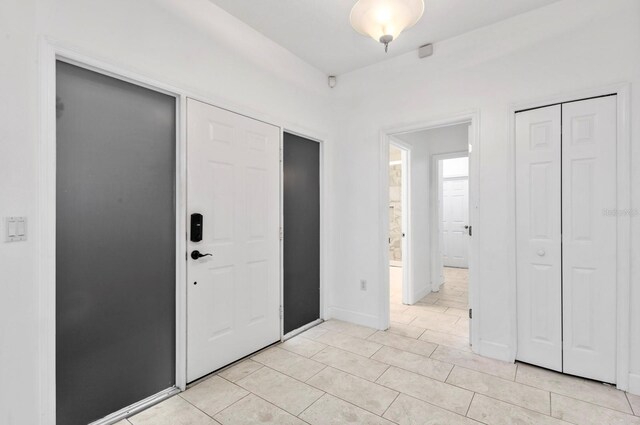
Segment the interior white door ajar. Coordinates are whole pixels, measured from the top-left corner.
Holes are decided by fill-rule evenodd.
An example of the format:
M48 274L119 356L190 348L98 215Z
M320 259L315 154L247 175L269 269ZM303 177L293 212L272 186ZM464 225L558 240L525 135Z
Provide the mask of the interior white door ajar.
M517 324L518 334L517 359L558 371L562 371L562 296L561 213L561 105L556 105L516 114L516 191L517 275Z
M187 380L190 382L279 340L280 336L280 243L279 239L280 177L280 132L278 128L189 98L187 105L188 185L188 216L197 221L195 214L202 214L201 241L197 241L197 232L190 231L188 244L187 337Z
M468 268L468 235L469 213L468 188L468 177L461 178L445 178L443 181L443 221L442 225L443 239L443 265L447 267Z

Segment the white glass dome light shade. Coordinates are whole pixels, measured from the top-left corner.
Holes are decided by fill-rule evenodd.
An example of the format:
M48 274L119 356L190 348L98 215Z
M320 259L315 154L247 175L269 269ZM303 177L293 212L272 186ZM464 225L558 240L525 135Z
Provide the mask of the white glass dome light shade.
M416 24L421 17L424 11L424 0L358 0L351 10L350 18L350 22L354 29L361 34L369 36L375 40L387 44L398 37L402 31Z

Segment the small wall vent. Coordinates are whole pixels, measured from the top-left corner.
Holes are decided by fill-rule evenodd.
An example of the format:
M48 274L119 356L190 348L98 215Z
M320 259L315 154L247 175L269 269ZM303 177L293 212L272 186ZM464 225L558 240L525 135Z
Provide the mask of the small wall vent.
M433 44L425 44L427 45L420 46L418 50L418 54L419 58L424 58L433 55Z

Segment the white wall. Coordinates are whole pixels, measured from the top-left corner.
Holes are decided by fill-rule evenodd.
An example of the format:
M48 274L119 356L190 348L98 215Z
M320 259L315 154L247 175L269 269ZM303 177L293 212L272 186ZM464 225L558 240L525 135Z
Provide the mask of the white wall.
M4 425L28 425L40 423L38 351L38 291L36 279L37 194L38 88L38 42L41 37L47 37L60 45L122 68L209 98L215 102L310 135L327 140L325 164L327 176L324 189L331 191L332 120L326 76L205 0L174 1L170 0L5 0L0 3L0 94L0 159L0 217L26 215L29 220L29 241L17 243L0 243L0 406L0 423Z
M412 291L409 302L414 304L432 290L432 277L430 249L434 229L431 229L432 211L430 199L430 195L432 188L432 155L468 151L468 124L459 124L406 134L398 135L394 137L410 148L410 176L411 220L411 249L412 261L411 268ZM440 282L436 282L433 287L439 287Z
M480 177L481 222L477 230L481 242L479 331L481 353L508 358L513 352L506 294L509 283L505 263L509 258L506 241L511 235L504 223L513 206L506 203L508 104L621 82L640 83L640 4L637 0L567 0L435 45L435 56L420 61L414 52L340 77L336 89L327 90L325 76L212 5L208 0L111 0L5 0L0 3L0 156L4 161L0 169L0 217L23 214L32 219L37 213L38 67L38 39L45 35L63 45L126 69L192 91L275 122L326 137L324 193L329 215L323 223L332 233L325 251L328 313L374 327L380 324L379 310L382 297L381 254L385 242L380 237L380 129L447 117L473 108L480 111L481 164ZM38 293L36 283L36 248L37 223L29 222L29 241L15 244L0 243L0 402L0 424L29 425L38 423L41 413L38 389ZM636 392L640 392L640 309L633 308L631 363ZM633 264L640 264L638 216L633 218ZM640 273L634 265L632 303L640 306ZM640 131L640 108L632 109L634 144ZM633 185L634 208L640 200L640 184ZM632 163L640 163L640 153L634 145ZM368 291L360 291L359 279L368 279ZM634 89L632 103L640 106L639 92ZM633 182L640 180L640 168L633 168Z
M640 129L640 96L636 86L640 83L640 2L633 0L565 0L485 28L436 44L434 56L420 60L414 52L340 77L337 92L343 100L345 114L339 136L342 142L340 160L336 160L335 179L343 183L335 198L342 211L350 211L357 220L335 222L335 233L342 235L339 254L335 257L332 298L332 310L361 323L375 326L384 323L378 315L383 277L379 271L383 247L378 228L382 219L379 206L380 130L388 128L444 118L474 109L480 113L480 222L474 232L480 240L478 312L474 316L481 341L476 348L483 354L506 359L514 358L513 334L515 324L511 322L508 295L513 284L506 270L511 257L507 247L513 231L504 224L515 206L508 203L507 192L509 105L622 82L632 82L633 164L640 163L640 151L637 146ZM631 360L635 391L640 392L640 271L635 265L639 264L640 216L632 219L633 306ZM633 167L633 204L636 209L640 200L640 167ZM371 289L364 294L358 287L359 278L369 279Z

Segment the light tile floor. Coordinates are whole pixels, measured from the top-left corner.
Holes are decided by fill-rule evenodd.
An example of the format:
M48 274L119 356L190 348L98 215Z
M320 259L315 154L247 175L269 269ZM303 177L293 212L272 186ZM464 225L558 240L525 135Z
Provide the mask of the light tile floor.
M555 424L640 425L640 398L599 383L556 373L524 364L510 364L482 357L472 353L467 343L466 286L463 270L448 270L446 282L439 293L429 295L412 307L392 301L392 327L386 332L333 320L327 321L283 343L269 348L224 370L193 386L186 391L122 422L117 425L306 424L417 424L468 425Z

